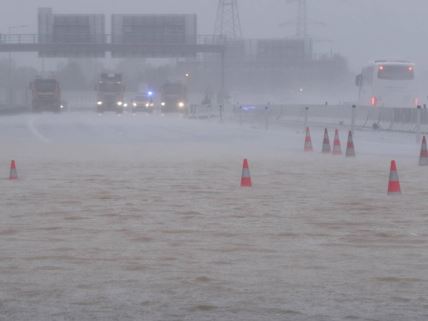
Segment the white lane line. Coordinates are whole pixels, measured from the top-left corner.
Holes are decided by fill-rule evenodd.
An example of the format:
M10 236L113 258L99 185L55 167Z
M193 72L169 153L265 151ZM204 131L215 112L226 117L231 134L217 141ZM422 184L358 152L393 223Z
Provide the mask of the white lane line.
M44 143L51 143L51 140L42 134L40 132L37 128L36 125L36 119L35 117L31 117L28 121L28 127L31 133L39 140Z

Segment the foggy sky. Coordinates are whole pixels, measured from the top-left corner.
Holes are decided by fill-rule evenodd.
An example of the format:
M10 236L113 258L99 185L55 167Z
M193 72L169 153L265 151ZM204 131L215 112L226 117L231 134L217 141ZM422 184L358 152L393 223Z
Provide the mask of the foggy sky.
M318 51L327 52L331 51L340 53L347 57L351 67L355 71L370 60L378 58L401 58L415 61L421 67L428 70L428 40L426 36L428 28L428 0L308 0L309 32L317 41L315 46ZM213 34L217 0L158 0L154 1L142 0L15 0L2 0L0 15L0 32L7 33L8 26L25 25L29 26L19 30L15 28L14 33L36 33L37 8L43 6L52 7L55 13L141 13L198 13L199 34ZM239 0L242 27L245 37L249 38L293 36L296 28L290 24L296 19L296 6L287 0ZM287 26L280 26L284 22L288 22Z

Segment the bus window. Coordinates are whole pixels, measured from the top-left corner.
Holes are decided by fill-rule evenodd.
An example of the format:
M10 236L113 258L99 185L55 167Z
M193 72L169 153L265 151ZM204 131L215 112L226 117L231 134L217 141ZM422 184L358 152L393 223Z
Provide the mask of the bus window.
M414 70L412 66L408 65L379 65L377 75L379 79L392 80L413 80L414 78Z

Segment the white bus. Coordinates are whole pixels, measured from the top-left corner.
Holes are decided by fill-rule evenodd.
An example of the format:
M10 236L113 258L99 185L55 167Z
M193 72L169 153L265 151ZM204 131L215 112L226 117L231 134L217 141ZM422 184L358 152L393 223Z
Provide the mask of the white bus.
M407 61L393 60L378 60L363 68L362 72L356 78L356 84L359 88L359 104L365 106L394 107L416 107L419 103L415 80L415 64Z

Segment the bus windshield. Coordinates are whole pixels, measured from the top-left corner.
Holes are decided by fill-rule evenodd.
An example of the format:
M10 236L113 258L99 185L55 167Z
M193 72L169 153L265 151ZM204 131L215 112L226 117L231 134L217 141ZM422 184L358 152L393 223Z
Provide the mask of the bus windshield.
M413 80L414 78L414 70L413 66L409 65L381 65L379 66L378 67L378 71L377 75L379 79L390 80Z

